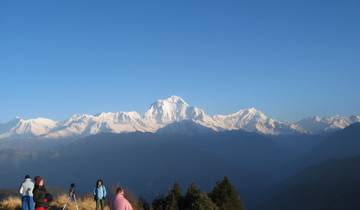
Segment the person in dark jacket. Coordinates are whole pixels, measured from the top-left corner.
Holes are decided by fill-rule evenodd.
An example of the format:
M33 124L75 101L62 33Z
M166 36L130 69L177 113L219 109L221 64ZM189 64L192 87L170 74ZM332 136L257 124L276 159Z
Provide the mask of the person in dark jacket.
M51 195L46 189L44 184L44 180L42 177L38 177L36 178L35 187L33 191L33 197L35 204L35 210L46 210L49 208L49 204L53 199Z
M102 180L100 178L98 181L97 179L96 185L94 189L94 198L96 202L96 210L103 210L105 205L105 201L107 194L106 189L104 185Z

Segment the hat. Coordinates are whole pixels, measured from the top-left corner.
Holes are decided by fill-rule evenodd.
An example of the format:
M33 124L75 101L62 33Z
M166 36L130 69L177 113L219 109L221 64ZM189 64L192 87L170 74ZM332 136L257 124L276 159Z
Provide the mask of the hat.
M25 175L25 179L30 179L31 178L30 175Z

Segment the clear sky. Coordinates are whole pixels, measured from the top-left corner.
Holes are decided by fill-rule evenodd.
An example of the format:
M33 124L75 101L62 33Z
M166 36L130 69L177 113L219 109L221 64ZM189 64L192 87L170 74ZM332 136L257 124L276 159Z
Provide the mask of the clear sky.
M323 116L338 114L345 115L360 114L360 1L340 0L237 1L215 0L114 1L66 0L22 1L0 0L0 121L4 122L17 116L28 118L42 116L62 120L76 113L98 113L104 111L138 111L142 113L157 99L177 94L193 105L199 106L211 114L220 113L225 114L237 111L241 108L254 107L277 119L294 120L317 114Z

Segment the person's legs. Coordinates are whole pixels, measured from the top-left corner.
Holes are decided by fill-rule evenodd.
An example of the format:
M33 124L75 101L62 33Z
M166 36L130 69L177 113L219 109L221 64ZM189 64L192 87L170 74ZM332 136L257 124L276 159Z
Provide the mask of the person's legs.
M33 197L29 196L29 203L28 201L29 205L29 210L34 210L34 204Z
M27 210L27 201L26 196L22 196L22 210Z
M105 209L104 208L104 199L102 199L100 200L101 204L101 210Z
M98 199L96 199L96 210L100 210L100 200Z

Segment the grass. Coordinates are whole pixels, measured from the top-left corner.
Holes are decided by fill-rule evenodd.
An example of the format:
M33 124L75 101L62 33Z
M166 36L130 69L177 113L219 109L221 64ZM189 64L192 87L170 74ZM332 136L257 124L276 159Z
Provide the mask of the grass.
M0 201L0 210L17 210L21 209L21 201L20 197L10 196ZM93 196L88 195L82 197L78 199L78 205L80 210L91 210L95 209L95 202L93 198ZM68 196L64 194L57 196L51 204L49 209L54 210L61 210L65 204L68 198ZM76 210L75 204L71 202L67 209L70 210ZM109 207L106 207L105 210L109 210Z
M21 199L18 197L12 196L10 196L0 201L0 210L14 210L21 209Z

